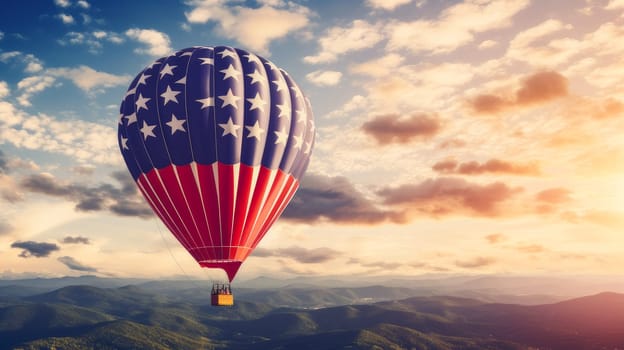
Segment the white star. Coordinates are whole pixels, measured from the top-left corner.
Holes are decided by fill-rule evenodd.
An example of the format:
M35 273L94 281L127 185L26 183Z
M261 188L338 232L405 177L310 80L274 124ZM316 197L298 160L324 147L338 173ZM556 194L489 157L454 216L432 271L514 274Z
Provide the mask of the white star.
M277 85L277 91L281 91L283 89L287 89L287 85L285 81L286 80L280 79L276 80L273 80L272 82Z
M305 143L304 154L309 154L311 150L312 144L312 142L307 142Z
M187 51L185 52L181 54L180 53L180 57L186 56L190 56L192 55L192 51Z
M176 84L186 84L186 76L185 76L180 79L174 82Z
M258 141L259 139L260 141L262 134L266 131L260 127L259 122L257 120L253 126L245 126L245 127L249 132L247 138L255 137Z
M177 131L186 132L183 125L186 121L185 119L177 119L175 115L173 113L170 121L166 123L171 129L171 134L173 135Z
M313 133L315 129L315 127L314 120L310 119L309 122L311 125L310 129Z
M205 97L207 98L195 100L198 102L202 104L201 110L202 109L209 107L214 107L214 98L212 97Z
M141 84L146 85L146 79L152 76L147 74L143 73L139 79L137 85L138 86L143 85Z
M302 96L301 90L296 86L292 86L291 88L295 93L296 98L301 98Z
M269 61L265 64L267 65L273 70L277 70L279 69L273 62Z
M143 121L143 126L140 130L144 137L144 141L145 139L146 141L149 136L156 137L154 133L153 134L154 127L155 129L157 125L150 125Z
M297 148L300 149L302 145L302 137L300 136L294 135L293 138L295 142L293 146L293 148Z
M130 148L127 146L128 138L124 138L122 135L121 140L122 148L127 150Z
M283 131L274 131L275 135L276 133L277 138L275 142L275 144L286 144L286 142L288 138L288 133L287 133Z
M295 112L297 115L297 123L302 122L306 123L306 115L303 110L296 110Z
M137 89L138 84L133 88L128 90L125 95L124 98L125 99L127 97L136 93L136 89Z
M242 73L234 68L232 64L230 64L228 68L223 70L220 70L220 72L224 73L225 76L224 76L223 80L225 80L229 78L234 78L237 82L238 80L238 76L242 74Z
M122 125L123 123L124 116L123 113L120 113L118 121L119 125Z
M251 84L258 83L258 82L265 86L266 83L265 78L266 77L262 74L256 69L253 73L249 74L247 74L247 76L252 78L250 85Z
M202 58L204 57L198 59L202 61L203 62L199 65L204 65L208 64L210 65L214 65L214 59L212 58Z
M227 93L226 95L219 96L217 97L223 101L222 108L226 107L228 105L232 105L236 110L237 108L237 101L242 98L238 96L235 96L232 92L231 88L230 88Z
M152 98L146 98L142 96L142 93L140 93L139 97L136 101L135 104L137 108L137 111L140 111L141 108L148 110L147 103Z
M254 98L247 98L246 100L251 103L251 106L249 110L251 111L255 109L259 109L264 112L264 106L268 103L262 99L259 93L260 92L257 92Z
M171 89L171 86L167 86L166 91L163 93L159 95L164 98L164 102L163 105L165 105L170 101L174 101L172 102L178 103L176 96L182 92L178 91L175 91Z
M291 113L291 109L290 105L283 104L281 105L275 105L279 108L280 112L278 116L279 118L284 117L289 117L287 116Z
M230 117L227 123L222 123L218 124L220 127L224 129L222 136L225 136L229 134L233 135L234 137L238 137L237 133L238 132L236 131L242 127L233 123L232 117Z
M226 49L224 49L224 50L218 53L219 54L221 55L221 58L223 58L227 56L232 58L236 58L236 53L230 50Z
M178 66L170 66L167 62L160 72L160 78L162 79L164 75L173 75L173 69L177 67Z
M128 121L127 125L129 126L133 123L137 122L137 118L136 113L129 114L131 115L126 116L126 118Z
M248 62L254 62L258 64L258 65L262 64L262 63L259 58L259 57L251 53L247 55L243 55L248 59Z

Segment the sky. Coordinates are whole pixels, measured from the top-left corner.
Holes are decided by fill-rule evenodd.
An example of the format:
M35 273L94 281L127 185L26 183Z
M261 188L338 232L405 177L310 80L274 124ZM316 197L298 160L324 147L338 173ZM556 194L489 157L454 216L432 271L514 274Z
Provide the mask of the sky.
M240 271L237 278L347 275L354 276L455 274L624 275L624 138L624 64L624 0L481 0L447 1L416 0L282 1L165 0L120 2L73 0L30 0L3 4L0 25L0 278L79 276L224 278L221 272L202 270L172 237L138 193L120 155L117 140L118 106L133 77L156 59L186 47L224 45L246 49L268 59L288 71L311 101L317 133L312 160L295 198Z

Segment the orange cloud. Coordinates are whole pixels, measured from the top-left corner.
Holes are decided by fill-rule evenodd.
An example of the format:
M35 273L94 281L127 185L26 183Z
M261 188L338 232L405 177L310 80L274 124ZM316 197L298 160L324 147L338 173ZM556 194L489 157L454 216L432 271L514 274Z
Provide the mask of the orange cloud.
M502 173L516 175L539 175L540 171L537 164L513 164L513 163L497 159L491 159L486 162L481 164L475 161L459 163L453 160L447 160L439 162L433 165L432 169L440 173L449 174L455 174L476 175L486 173Z
M385 115L377 116L362 125L362 130L366 133L374 137L378 143L383 145L393 143L405 144L418 138L425 139L429 138L436 134L441 128L440 121L436 117L423 114L415 114L406 118L402 118L396 114Z
M485 238L490 244L494 244L498 243L507 239L508 238L504 235L500 233L497 233L493 234L486 235Z
M523 189L519 188L511 188L503 183L499 182L482 185L468 182L458 178L438 178L436 179L429 179L419 184L406 184L398 187L381 189L376 193L381 197L384 204L392 206L397 206L411 209L414 213L429 215L436 217L461 213L475 214L485 216L501 216L500 204L511 198Z
M568 81L565 77L555 71L537 72L527 77L522 81L521 85L512 98L503 96L501 93L486 93L478 95L468 102L472 110L479 114L494 114L515 107L521 107L543 103L568 95Z
M467 260L461 260L455 261L455 265L458 267L467 268L476 268L494 264L496 261L496 259L492 257L477 257Z
M563 188L552 188L550 189L544 190L537 193L535 197L538 201L547 203L552 204L556 204L571 201L570 195L571 191L567 189Z

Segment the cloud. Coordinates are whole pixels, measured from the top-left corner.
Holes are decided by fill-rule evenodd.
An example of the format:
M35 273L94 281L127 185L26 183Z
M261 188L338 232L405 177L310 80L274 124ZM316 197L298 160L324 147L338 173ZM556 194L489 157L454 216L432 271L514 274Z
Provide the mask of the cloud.
M75 19L71 15L62 13L57 16L64 24L71 24L75 23Z
M30 100L32 96L52 86L55 82L55 78L50 76L32 76L23 79L17 83L18 90L21 94L17 98L18 103L23 106L31 106Z
M261 6L257 8L252 8L230 4L223 0L191 0L186 2L192 9L185 13L188 23L198 23L217 22L218 33L228 38L235 39L245 47L258 53L268 55L269 51L268 47L271 41L284 37L290 33L306 27L312 14L307 7L288 1L261 2Z
M551 188L538 192L534 198L538 201L547 203L552 204L557 204L567 202L571 200L570 195L571 191L567 189L563 188Z
M510 98L494 93L480 94L468 102L473 111L480 114L493 114L515 107L521 107L543 103L568 95L568 80L559 73L551 71L539 72L525 78L522 82L519 88L515 92L514 97Z
M49 173L43 173L31 175L23 178L20 184L20 188L25 191L63 198L72 202L76 203L75 210L88 212L107 210L114 214L122 216L134 216L142 218L150 218L154 215L151 209L139 194L135 184L129 175L119 172L114 172L113 177L121 184L121 188L113 186L109 184L102 184L95 186L88 186L81 184L71 184L59 180Z
M33 257L41 258L42 257L48 257L52 252L60 250L60 248L57 244L41 242L29 241L18 241L11 244L11 248L23 249L19 256L24 258Z
M19 201L23 199L23 193L22 193L12 177L3 173L0 173L0 198L10 203L14 203Z
M65 256L57 258L57 260L67 266L69 269L78 271L91 272L97 272L96 268L85 265L79 262L73 258L69 256Z
M304 264L322 263L339 257L343 254L338 251L325 247L309 249L297 246L290 246L292 247L273 249L259 248L255 249L252 256L255 257L273 257L288 258Z
M61 242L65 244L83 244L87 245L91 244L91 243L88 237L76 236L67 236L63 238Z
M537 244L526 244L522 245L519 245L514 248L516 250L525 253L532 253L530 254L544 252L547 250L544 246Z
M471 259L465 260L459 260L455 261L455 266L463 268L477 268L486 266L494 264L497 260L495 258L491 257L476 257Z
M471 183L459 178L439 178L426 180L419 184L406 184L395 187L388 187L380 189L377 193L383 200L383 204L395 207L408 208L413 215L427 215L436 217L454 214L473 214L492 217L502 215L500 205L522 190L518 188L511 188L503 183L499 182L490 183L485 185Z
M403 119L399 115L393 114L375 116L372 120L365 122L362 126L362 130L366 133L374 137L378 143L384 145L392 143L396 143L403 144L408 143L416 139L427 139L438 133L441 128L440 122L436 117L423 114L414 114Z
M393 72L404 62L405 58L398 54L394 53L390 53L377 59L373 59L366 62L361 63L353 65L350 70L354 73L379 78L387 77L389 75Z
M98 30L100 31L84 32L74 32L74 31L66 33L63 38L58 40L59 44L64 46L69 45L84 45L88 47L88 51L93 54L97 54L101 53L103 46L103 42L110 42L116 44L120 44L125 41L124 37L115 32L109 32Z
M411 0L367 0L366 5L375 9L382 9L391 11L398 7L409 3L413 1Z
M2 221L0 221L0 236L2 236L11 233L13 230L14 229L12 225L6 222Z
M454 160L447 160L438 162L433 165L431 169L443 174L452 174L475 175L490 173L495 173L515 175L524 175L535 176L540 174L540 170L538 165L534 163L524 164L516 164L502 160L496 159L491 159L482 164L474 161L459 163Z
M169 54L174 50L170 47L171 43L168 35L153 29L146 29L132 28L125 32L126 36L139 42L147 46L147 48L138 48L133 51L139 54L147 54L153 56L164 56Z
M76 5L81 8L86 9L90 8L90 4L86 1L84 0L80 0L78 1L77 1Z
M87 66L82 65L76 68L56 68L48 69L46 73L55 77L68 79L85 92L91 92L95 88L108 88L128 84L131 78L129 75L116 75L104 72L97 71Z
M0 39L1 41L4 37L4 32L0 31Z
M414 52L445 53L451 52L460 47L474 41L475 34L510 26L512 17L529 5L529 0L467 0L446 8L436 20L418 20L409 22L393 21L385 27L389 37L388 48L392 50L408 49Z
M306 79L315 85L320 86L330 86L337 85L340 81L343 73L336 71L326 71L316 70L306 75Z
M498 43L496 41L492 40L485 40L479 44L478 47L480 49L487 49L498 45Z
M498 233L494 233L496 234L490 234L484 237L490 244L495 244L503 241L507 239L507 238L504 234Z
M43 64L41 60L36 57L32 54L25 54L19 51L8 51L0 54L0 61L4 63L8 63L12 61L21 64L25 64L24 72L28 73L35 73L41 71L43 68Z
M362 20L354 20L349 27L335 27L328 29L322 37L317 40L320 47L317 55L304 57L304 62L314 64L332 62L336 60L339 56L350 52L372 47L384 38L381 28L381 24L371 24Z
M372 268L376 270L395 270L405 265L403 263L384 261L364 261L360 259L354 258L350 258L347 263L350 264L356 264L368 268ZM416 267L425 267L426 264L423 263Z
M7 173L8 173L10 169L8 167L8 159L4 152L1 149L0 152L0 174Z
M69 7L71 4L69 0L54 0L54 3L58 6L64 8Z
M318 221L328 221L336 223L365 224L373 224L380 223L389 219L396 221L398 218L395 214L384 211L378 208L360 192L344 177L331 177L314 174L308 174L302 179L301 186L281 217L285 220L307 223Z

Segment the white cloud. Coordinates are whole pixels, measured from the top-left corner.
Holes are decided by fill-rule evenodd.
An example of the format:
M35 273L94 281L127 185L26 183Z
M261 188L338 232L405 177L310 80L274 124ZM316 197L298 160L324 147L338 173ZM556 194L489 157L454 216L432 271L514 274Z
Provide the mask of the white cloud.
M73 32L73 31L65 34L63 38L58 40L58 43L62 45L86 45L89 49L89 53L97 54L101 52L103 46L103 42L106 41L116 44L124 43L124 38L120 34L113 32L100 31L86 32Z
M262 6L258 8L250 8L242 6L228 6L224 0L194 0L186 3L192 7L191 11L185 13L188 23L206 23L213 20L218 23L219 33L225 37L235 39L245 47L264 55L269 55L268 47L271 41L285 36L291 32L301 29L307 26L311 12L308 8L291 2L277 1L262 1Z
M90 5L87 1L83 0L78 0L76 4L80 7L84 9L86 9L90 8Z
M71 4L69 0L54 0L54 2L57 6L65 8L70 6Z
M163 56L172 52L173 50L170 46L170 40L167 34L158 31L153 29L145 29L133 28L127 30L125 33L128 37L146 45L146 49L139 48L135 49L135 52L141 54L148 54L152 56Z
M0 101L0 144L11 144L17 147L65 155L77 160L91 163L114 164L120 164L120 158L118 154L116 129L112 126L78 120L61 120L45 114L31 115L17 108L8 102Z
M64 24L73 24L75 21L72 15L62 13L57 16Z
M492 40L483 40L478 46L479 49L485 49L493 47L499 44L496 41Z
M406 4L411 2L413 0L367 0L366 4L371 7L374 8L380 8L386 10L392 10L399 6Z
M1 54L0 55L0 61L4 62L5 63L9 61L11 59L20 56L22 53L18 51L8 51L10 52L5 52Z
M306 78L312 83L318 86L330 86L337 85L340 81L343 73L336 71L324 71L318 70L310 73L306 75Z
M351 67L351 71L355 73L376 77L381 77L386 76L397 69L401 65L405 59L404 57L400 55L395 53L391 53L380 58L357 64Z
M624 9L624 0L610 0L606 7L604 8L607 10L613 10L620 9Z
M319 53L314 56L307 56L303 58L305 62L313 64L329 62L335 61L339 55L352 51L360 50L374 46L384 38L381 32L381 24L371 24L362 20L354 20L350 27L334 27L329 29L318 41L320 48Z
M100 87L105 88L127 84L131 78L129 75L115 75L108 73L97 71L87 66L82 65L77 68L55 68L49 69L45 72L52 76L60 78L65 78L70 80L81 89L86 92L91 92L94 88L98 88Z
M40 92L53 85L55 81L54 77L48 76L32 76L23 79L17 83L17 87L21 94L17 99L20 105L25 106L31 106L30 98L35 94Z
M24 71L28 73L34 73L42 70L43 66L42 62L36 57L32 54L25 54L19 51L11 51L0 54L0 61L7 64L11 60L15 59L21 63L25 63L26 65Z
M0 31L0 39L1 41L4 37L4 32Z
M10 90L7 83L4 81L0 81L0 99L5 97L9 95L10 94Z
M409 49L415 52L443 53L450 52L474 40L474 34L509 26L511 22L511 18L529 5L530 0L465 0L464 2L454 5L444 10L436 20L419 20L408 22L394 21L385 28L390 38L388 45L389 49Z

